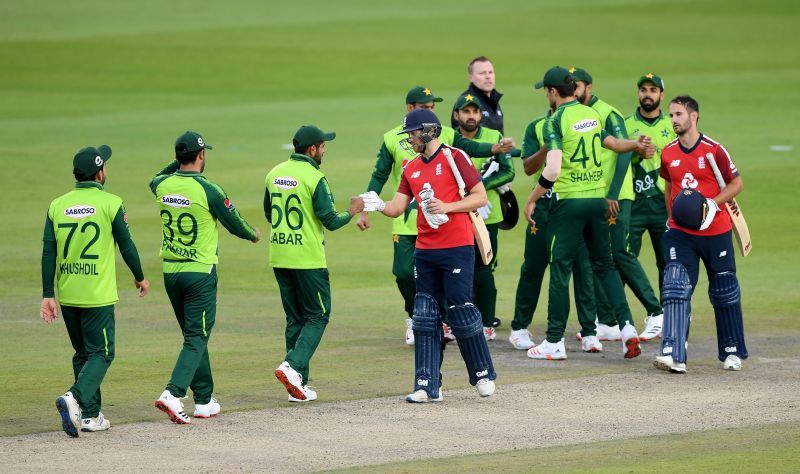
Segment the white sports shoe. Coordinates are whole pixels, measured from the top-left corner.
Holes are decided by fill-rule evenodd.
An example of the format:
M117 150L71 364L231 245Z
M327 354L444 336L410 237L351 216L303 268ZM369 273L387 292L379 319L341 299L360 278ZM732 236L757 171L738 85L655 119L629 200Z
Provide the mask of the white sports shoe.
M155 407L162 411L169 417L171 421L177 424L190 424L191 422L190 418L186 415L183 404L178 398L173 396L168 390L164 390L160 396L155 402Z
M311 389L307 386L302 386L303 390L306 396L306 398L302 400L294 397L290 394L288 396L288 402L297 402L299 403L304 402L308 402L313 401L317 399L317 393Z
M732 354L727 356L723 364L723 369L726 370L739 371L742 367L742 360L737 356Z
M528 329L521 329L519 330L512 330L509 337L509 341L515 349L522 350L526 350L536 345L531 339L531 334Z
M599 322L596 326L596 335L600 341L618 341L622 339L622 335L618 325L612 326L606 325Z
M553 360L565 360L567 357L563 339L557 343L549 343L546 339L538 345L531 348L527 351L527 357L534 359Z
M193 415L196 418L209 418L218 415L220 412L220 405L216 399L212 397L208 404L195 404L195 409Z
M582 351L590 353L597 353L602 352L603 348L602 344L599 340L597 336L587 336L582 339Z
M411 346L415 346L415 339L413 329L412 330L413 320L409 317L406 321L406 327L407 325L405 336L405 344Z
M668 371L672 373L686 373L686 363L679 363L675 362L671 356L667 355L668 356L658 356L654 361L654 365L657 369Z
M295 370L291 367L287 361L283 361L279 366L274 373L276 377L284 386L289 394L297 399L302 400L306 400L306 395L303 389L302 376Z
M60 415L62 423L62 428L66 434L72 437L78 437L82 418L81 411L78 402L70 391L57 398L55 405Z
M626 323L621 332L623 343L623 352L624 358L629 359L637 357L641 354L641 349L639 343L638 333L633 325L629 323Z
M437 402L441 402L443 399L442 388L439 389L439 394L437 398L431 398L425 390L420 389L406 396L405 400L410 403L422 403Z
M99 412L97 417L91 418L83 418L81 425L81 431L86 432L92 432L108 430L110 428L111 424L109 420L105 418L101 411Z
M650 315L645 318L645 328L639 336L640 341L648 341L661 336L663 324L663 313L656 315Z
M491 341L496 339L496 332L494 328L495 327L484 327L483 329L483 333L486 340L487 341Z
M451 328L447 325L443 323L442 324L444 333L443 338L445 344L450 343L456 341L456 339L452 332Z
M495 393L496 387L494 381L490 380L487 378L483 378L478 380L476 384L476 388L478 392L481 397L488 397Z

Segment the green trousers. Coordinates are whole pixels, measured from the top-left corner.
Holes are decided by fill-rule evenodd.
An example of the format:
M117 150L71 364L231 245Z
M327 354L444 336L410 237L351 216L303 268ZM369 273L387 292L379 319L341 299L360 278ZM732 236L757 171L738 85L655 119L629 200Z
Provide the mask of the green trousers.
M578 199L559 199L551 203L550 216L547 232L550 250L550 275L547 340L552 343L557 343L563 337L569 312L569 281L574 260L579 257L580 241L585 242L592 265L592 271L599 279L611 305L613 312L620 327L632 320L621 279L613 262L606 214L607 206L605 198L580 198Z
M612 256L623 283L628 285L649 315L662 314L662 308L636 255L631 252L629 242L629 229L632 201L628 200L621 200L619 212L616 218L608 218ZM601 286L599 279L595 277L595 290L597 301L598 314L612 314L611 306Z
M198 404L206 404L210 402L213 393L214 385L207 346L211 332L215 324L216 308L217 280L216 265L209 274L193 272L164 273L165 288L184 338L183 345L166 388L174 397L185 398L188 388L192 389L194 402Z
M90 308L85 308L61 305L61 309L64 321L72 346L75 351L72 360L74 376L74 383L69 390L75 397L82 411L82 418L96 418L101 409L101 395L100 386L109 367L114 359L115 349L115 328L114 305Z
M284 360L301 375L304 385L310 380L309 369L310 361L320 342L329 320L331 309L331 295L328 269L295 269L273 268L279 288L286 319L285 339L287 352Z
M481 314L484 327L493 327L496 310L497 289L495 283L494 272L497 266L498 236L499 224L485 224L489 234L493 257L489 264L484 264L479 250L477 245L475 245L475 261L473 283L473 302Z
M665 259L662 239L666 230L666 224L668 217L664 195L634 200L631 209L630 229L629 238L630 250L638 259L642 243L642 236L645 232L649 234L658 270L659 290L662 286L665 264Z
M401 235L395 234L393 237L394 252L392 272L396 279L396 283L399 290L404 301L404 309L410 319L413 315L415 294L416 294L416 288L414 272L414 254L417 235Z
M516 292L514 316L511 325L512 330L525 329L529 327L537 307L544 275L549 262L549 251L547 231L551 198L539 198L533 216L536 226L528 224L525 229L524 259L520 269L520 274ZM594 316L596 312L591 266L585 244L580 243L580 256L573 261L574 278L573 282L576 299L576 305L582 336L595 335L595 327Z

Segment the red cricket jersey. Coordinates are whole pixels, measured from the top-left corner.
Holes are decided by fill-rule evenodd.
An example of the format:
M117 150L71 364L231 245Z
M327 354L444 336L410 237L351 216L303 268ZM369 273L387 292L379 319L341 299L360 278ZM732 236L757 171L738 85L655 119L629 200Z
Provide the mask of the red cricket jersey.
M404 168L397 192L407 195L420 202L420 193L425 183L429 183L434 192L434 197L444 202L455 202L461 199L456 180L446 157L442 151L444 147L448 148L465 183L466 190L471 189L480 182L481 178L467 154L459 149L442 144L430 160L426 161L421 155L410 161ZM474 245L474 236L471 222L468 213L450 213L448 222L434 229L429 226L420 207L417 218L418 235L415 248L426 249L440 249Z
M690 149L684 148L676 138L662 150L660 175L663 179L671 184L671 194L669 198L669 206L680 191L684 188L691 188L700 191L705 197L714 199L721 191L712 169L706 161L706 155L710 153L716 162L725 183L728 183L739 175L738 171L726 149L720 144L702 134L697 143ZM729 214L723 208L716 215L711 225L703 231L687 229L677 225L670 216L668 226L693 235L717 235L730 231L732 226Z

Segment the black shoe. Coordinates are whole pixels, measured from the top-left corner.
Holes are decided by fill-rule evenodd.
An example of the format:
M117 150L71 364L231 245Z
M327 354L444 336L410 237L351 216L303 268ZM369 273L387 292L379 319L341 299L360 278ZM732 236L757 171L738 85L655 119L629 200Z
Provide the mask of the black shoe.
M492 325L495 328L499 327L501 325L501 321L499 318L495 317L493 322Z

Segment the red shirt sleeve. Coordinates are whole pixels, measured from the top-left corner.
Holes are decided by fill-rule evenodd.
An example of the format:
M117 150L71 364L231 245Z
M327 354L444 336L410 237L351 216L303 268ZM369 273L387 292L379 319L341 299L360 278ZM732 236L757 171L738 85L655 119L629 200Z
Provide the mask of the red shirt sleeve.
M466 191L470 190L479 183L482 182L482 178L468 156L462 151L458 149L452 149L454 161L464 181Z
M405 195L413 197L414 196L409 184L404 171L401 175L401 179L398 188L397 192Z
M671 182L666 159L665 161L662 154L662 157L660 169L660 176L667 182Z
M722 145L718 145L716 149L714 158L719 168L725 183L729 183L735 178L739 176L738 170L726 149Z

